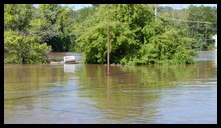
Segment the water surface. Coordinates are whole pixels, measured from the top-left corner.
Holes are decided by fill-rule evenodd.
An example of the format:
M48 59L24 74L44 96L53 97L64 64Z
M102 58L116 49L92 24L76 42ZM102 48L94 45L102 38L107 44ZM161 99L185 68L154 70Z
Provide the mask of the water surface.
M7 123L152 123L198 123L202 124L207 123L217 123L217 69L216 64L209 54L205 52L200 54L206 54L199 57L197 63L189 65L174 65L168 66L156 65L134 66L114 66L110 67L110 72L108 76L105 65L87 64L44 65L4 65L4 122Z

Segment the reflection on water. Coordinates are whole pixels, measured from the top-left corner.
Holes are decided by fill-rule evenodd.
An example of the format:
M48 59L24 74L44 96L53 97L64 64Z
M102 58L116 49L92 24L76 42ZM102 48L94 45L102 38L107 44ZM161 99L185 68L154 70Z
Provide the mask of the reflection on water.
M4 119L5 123L216 123L217 111L217 80L216 75L217 69L213 62L209 61L200 61L195 64L187 65L174 65L168 66L156 65L134 66L114 66L110 67L110 73L108 76L104 65L89 64L85 65L76 64L54 65L5 65L4 72Z

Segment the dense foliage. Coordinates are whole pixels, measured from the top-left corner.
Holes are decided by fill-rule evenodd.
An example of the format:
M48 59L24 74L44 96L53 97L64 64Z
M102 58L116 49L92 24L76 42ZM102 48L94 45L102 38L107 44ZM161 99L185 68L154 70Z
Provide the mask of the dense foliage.
M7 30L11 29L10 30L24 33L27 32L27 29L30 28L30 21L32 18L33 11L33 7L32 5L24 4L19 5L15 4L5 4L4 7L4 29Z
M184 35L182 30L176 30L172 28L165 27L164 22L155 19L153 15L153 9L151 6L143 5L102 5L94 16L82 25L88 29L79 29L82 30L76 42L80 43L83 49L85 57L85 62L90 63L98 63L102 64L106 63L107 50L107 34L109 34L111 43L111 47L110 60L111 63L130 64L142 64L165 63L192 63L192 57L194 56L194 52L188 44L194 40L189 38ZM109 31L107 30L109 27Z
M217 32L217 8L213 7L205 6L195 6L191 5L186 9L174 9L170 7L158 7L158 14L162 17L168 21L168 25L175 28L180 29L186 29L186 36L196 39L198 41L193 42L190 46L194 49L201 50L208 50L214 47L214 41L212 40L212 36L214 36ZM170 18L177 19L179 20L169 20Z
M46 55L50 49L50 47L43 43L39 44L37 39L35 38L37 37L32 37L29 33L28 29L30 29L30 23L33 12L32 9L32 5L4 5L4 30L5 28L4 35L4 63L28 64L39 63L46 63L47 59Z
M150 5L134 4L129 5L125 4L105 5L94 4L91 6L74 11L70 6L63 6L56 4L41 4L37 6L29 4L4 4L4 41L5 63L44 63L48 61L46 56L49 51L62 52L83 52L84 56L84 61L87 63L97 63L102 64L107 63L107 45L108 39L111 43L110 48L110 63L127 64L142 64L165 63L171 63L175 64L186 63L192 63L192 58L194 55L194 50L202 47L204 48L199 50L208 50L211 46L205 39L210 39L216 32L216 24L193 24L185 22L171 20L154 16L154 6ZM206 22L216 23L216 8L200 6L201 7L191 6L186 10L175 10L168 7L158 7L158 15L165 17L171 17L184 20L202 21ZM171 13L173 10L175 13Z
M9 31L5 32L4 36L5 42L4 40L5 45L4 50L6 58L4 59L4 63L9 63L24 64L28 64L43 63L47 63L47 57L46 55L50 48L46 43L41 44L37 43L37 39L33 37L25 36L22 35L12 31Z
M193 45L194 48L197 48L202 50L206 50L210 49L213 45L210 39L217 33L217 8L213 7L209 7L201 6L198 7L194 6L190 6L188 9L188 13L187 18L188 20L206 22L210 22L208 23L188 23L188 28L190 32L191 32L190 37L195 38L199 41L194 44Z
M73 34L71 25L73 24L73 10L70 8L65 8L59 5L53 4L45 4L47 5L42 4L44 5L39 5L39 9L37 11L36 17L33 19L31 23L32 27L30 31L31 34L35 37L37 37L40 43L47 43L47 44L52 46L52 50L55 51L71 51L69 50L73 49L75 36Z

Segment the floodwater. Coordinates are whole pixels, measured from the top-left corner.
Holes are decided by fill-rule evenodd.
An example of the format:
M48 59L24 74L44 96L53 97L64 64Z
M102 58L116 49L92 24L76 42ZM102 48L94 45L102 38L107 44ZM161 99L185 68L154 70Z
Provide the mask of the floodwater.
M213 58L215 54L211 54L211 52L201 52L195 64L187 65L178 65L164 66L156 65L134 66L111 66L109 76L107 74L105 65L87 64L43 65L4 65L4 123L10 124L13 123L57 123L61 124L66 123L110 123L136 123L159 124L171 123L194 124L194 123L201 124L213 124L217 123L217 66Z

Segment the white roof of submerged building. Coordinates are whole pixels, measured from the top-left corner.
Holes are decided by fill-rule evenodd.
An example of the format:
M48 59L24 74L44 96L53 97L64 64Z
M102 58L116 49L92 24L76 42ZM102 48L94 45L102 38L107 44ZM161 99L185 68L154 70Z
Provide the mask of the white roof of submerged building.
M215 41L215 47L217 47L217 34L212 37Z
M217 39L217 34L212 37L213 39Z

